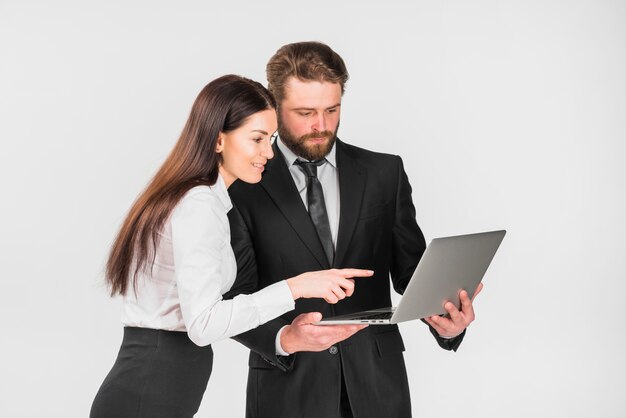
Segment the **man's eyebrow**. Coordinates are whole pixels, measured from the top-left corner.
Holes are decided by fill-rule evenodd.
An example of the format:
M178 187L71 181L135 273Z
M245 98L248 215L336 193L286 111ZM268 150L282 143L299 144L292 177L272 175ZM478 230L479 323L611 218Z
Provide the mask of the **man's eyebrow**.
M298 107L300 108L295 108L291 110L297 111L301 111L306 110L310 111L315 110L315 108L303 107ZM341 103L337 103L337 104L327 107L326 109L330 109L338 107L342 106L341 105Z

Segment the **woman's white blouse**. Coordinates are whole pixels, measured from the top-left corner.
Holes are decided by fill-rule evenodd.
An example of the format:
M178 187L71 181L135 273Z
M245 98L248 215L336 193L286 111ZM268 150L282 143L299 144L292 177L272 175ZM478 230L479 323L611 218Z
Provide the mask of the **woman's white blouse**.
M222 300L222 295L231 288L236 276L237 266L230 242L230 230L227 213L233 207L223 180L220 175L215 185L193 187L179 202L162 231L153 267L137 277L136 293L130 287L124 299L123 325L129 326L187 332L191 340L198 345L203 346L241 333L256 327L294 308L294 301L287 283L283 280L250 295L239 295L231 300Z

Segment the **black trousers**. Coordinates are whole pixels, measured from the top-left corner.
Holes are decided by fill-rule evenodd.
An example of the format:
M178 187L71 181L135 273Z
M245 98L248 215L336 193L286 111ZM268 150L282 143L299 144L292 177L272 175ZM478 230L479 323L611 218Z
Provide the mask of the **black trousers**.
M125 327L123 341L115 364L105 379L96 396L91 409L90 418L190 418L197 412L209 379L212 367L213 355L211 346L199 347L190 340L185 332L178 332L139 328Z

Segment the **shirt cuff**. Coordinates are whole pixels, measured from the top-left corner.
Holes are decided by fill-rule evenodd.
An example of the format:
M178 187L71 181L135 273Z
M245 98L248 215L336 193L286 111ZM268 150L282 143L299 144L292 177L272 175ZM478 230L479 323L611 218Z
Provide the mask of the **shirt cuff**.
M267 322L295 308L295 302L292 294L286 281L282 280L258 291L252 294L254 304L257 308L259 323L262 324Z
M275 345L276 355L281 356L289 356L290 354L283 350L283 349L280 343L280 339L282 332L287 325L286 325L281 328L280 329L277 333L275 341Z

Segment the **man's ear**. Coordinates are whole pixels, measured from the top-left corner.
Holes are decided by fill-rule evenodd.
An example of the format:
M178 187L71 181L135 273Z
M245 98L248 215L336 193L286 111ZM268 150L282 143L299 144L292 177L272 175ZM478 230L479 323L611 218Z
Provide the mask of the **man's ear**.
M225 136L222 131L218 135L218 137L216 143L216 147L215 149L216 153L220 153L223 151L224 145Z

